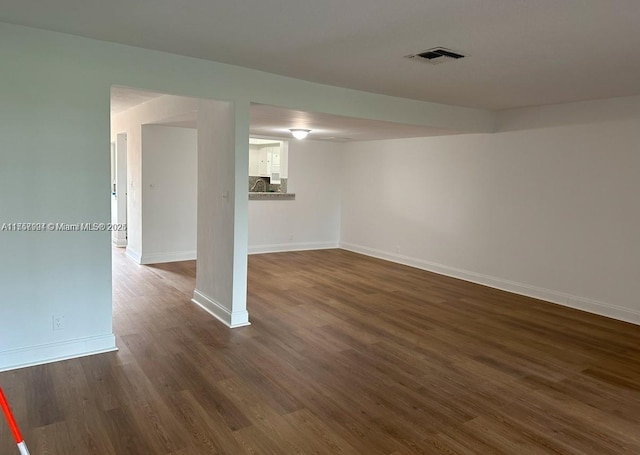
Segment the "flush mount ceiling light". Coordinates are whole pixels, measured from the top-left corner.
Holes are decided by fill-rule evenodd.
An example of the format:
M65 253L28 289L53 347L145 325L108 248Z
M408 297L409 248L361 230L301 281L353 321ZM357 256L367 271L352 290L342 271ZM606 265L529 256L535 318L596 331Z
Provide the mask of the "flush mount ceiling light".
M291 134L297 139L301 140L307 137L311 130L307 129L290 129Z

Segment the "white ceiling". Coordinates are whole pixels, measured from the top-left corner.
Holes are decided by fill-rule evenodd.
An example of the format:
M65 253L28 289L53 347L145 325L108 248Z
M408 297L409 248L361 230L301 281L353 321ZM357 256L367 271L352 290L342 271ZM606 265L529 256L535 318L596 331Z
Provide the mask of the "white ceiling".
M252 0L232 1L210 0L46 0L1 0L0 21L15 23L238 65L316 82L409 98L457 105L499 109L640 94L640 0L315 0ZM444 46L466 54L467 58L439 65L428 65L403 57L435 46Z

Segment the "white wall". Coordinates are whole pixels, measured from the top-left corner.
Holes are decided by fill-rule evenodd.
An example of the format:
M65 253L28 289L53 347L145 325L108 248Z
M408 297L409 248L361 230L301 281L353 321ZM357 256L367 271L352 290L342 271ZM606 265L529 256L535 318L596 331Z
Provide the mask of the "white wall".
M143 125L142 130L142 208L143 214L141 263L145 264L196 259L197 239L197 132L193 129L151 125Z
M0 152L0 223L110 223L110 158L108 86L97 82L89 62L81 72L77 65L83 66L66 46L58 47L46 37L41 39L10 26L0 25L0 61L9 63L2 65L0 81L0 134L2 141ZM115 349L111 320L111 236L109 232L0 232L0 370L90 353ZM54 332L52 320L53 315L65 315L65 328Z
M630 111L628 98L501 113L501 123L508 131L491 134L355 143L347 145L345 154L341 238L342 246L350 249L625 320L640 323L640 243L637 236L640 231L640 104ZM555 119L555 126L542 126L550 115ZM590 119L588 123L576 123L576 119Z
M112 117L111 132L112 140L116 140L117 134L126 133L127 161L127 223L128 231L127 254L139 263L160 260L159 253L171 253L193 251L176 249L186 247L180 241L171 239L167 240L171 247L159 247L157 238L168 231L158 226L159 204L155 204L150 212L144 212L143 198L158 192L152 193L149 185L153 182L145 182L143 178L143 125L151 124L197 110L199 100L192 98L166 95L134 107ZM163 180L166 176L166 167L158 163L159 168L153 171L149 177L155 179L157 173ZM179 147L180 138L173 140L173 145ZM149 251L145 242L153 238ZM146 229L150 229L151 237L143 234ZM170 152L163 148L161 154L166 154ZM143 215L150 215L150 219L146 220ZM158 161L149 159L147 164ZM195 136L195 129L193 133L185 133ZM142 257L151 254L150 258ZM150 152L149 158L154 154ZM151 223L148 227L147 222Z
M249 253L301 250L305 249L338 248L340 227L341 162L342 144L320 141L302 140L290 140L288 144L288 172L287 191L296 194L295 200L249 200Z

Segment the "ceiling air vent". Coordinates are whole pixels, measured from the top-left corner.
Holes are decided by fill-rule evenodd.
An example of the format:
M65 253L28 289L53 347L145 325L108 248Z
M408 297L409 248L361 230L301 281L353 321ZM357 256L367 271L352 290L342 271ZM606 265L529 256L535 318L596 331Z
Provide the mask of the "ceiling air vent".
M441 47L436 47L419 53L406 56L407 58L414 59L425 62L431 64L438 64L443 63L449 61L461 59L465 57L464 55L458 53L448 49Z

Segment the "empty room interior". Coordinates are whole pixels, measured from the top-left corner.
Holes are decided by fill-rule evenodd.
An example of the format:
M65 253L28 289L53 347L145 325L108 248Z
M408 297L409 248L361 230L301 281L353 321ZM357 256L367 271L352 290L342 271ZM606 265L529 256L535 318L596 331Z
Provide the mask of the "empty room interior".
M640 454L640 27L640 4L635 0L443 1L269 2L95 2L6 0L0 10L0 189L0 402L0 453L120 455L277 454Z

